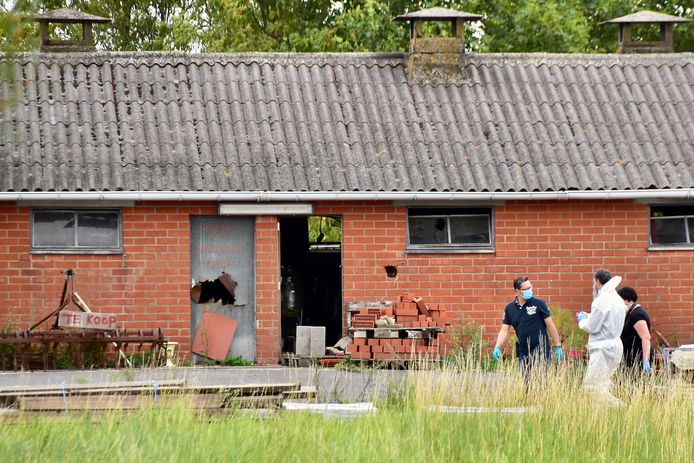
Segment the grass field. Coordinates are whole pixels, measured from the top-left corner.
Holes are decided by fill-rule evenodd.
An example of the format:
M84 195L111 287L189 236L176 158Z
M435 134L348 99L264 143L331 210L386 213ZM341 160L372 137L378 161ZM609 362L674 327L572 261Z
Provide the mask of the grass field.
M4 423L0 448L0 460L24 462L215 462L248 461L271 462L326 462L517 461L585 462L639 461L688 462L694 459L694 395L689 384L659 377L643 381L622 381L613 390L626 404L621 408L609 408L589 400L580 389L581 369L568 368L552 369L546 377L534 378L527 392L514 365L506 365L493 374L480 373L473 369L412 372L405 393L394 393L377 406L380 411L362 417L347 419L324 418L316 415L286 412L263 418L232 412L224 417L211 418L187 409L184 401L173 407L148 409L128 414L115 413L95 418L75 415ZM442 407L458 407L482 413L440 412Z

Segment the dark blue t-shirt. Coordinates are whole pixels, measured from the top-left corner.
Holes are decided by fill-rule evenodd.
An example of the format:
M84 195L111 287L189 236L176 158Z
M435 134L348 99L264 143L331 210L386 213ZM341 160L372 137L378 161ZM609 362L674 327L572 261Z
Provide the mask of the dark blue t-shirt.
M549 309L543 300L533 297L525 302L523 306L519 305L516 300L512 301L505 307L503 324L511 325L514 329L518 340L516 347L519 358L525 358L533 351L542 345L544 350L543 355L548 356L550 352L550 345L545 322L545 319L551 316Z

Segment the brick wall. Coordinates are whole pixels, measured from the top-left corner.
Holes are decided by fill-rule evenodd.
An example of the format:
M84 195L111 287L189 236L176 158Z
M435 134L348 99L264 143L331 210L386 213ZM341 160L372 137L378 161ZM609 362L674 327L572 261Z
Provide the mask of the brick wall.
M160 204L148 204L122 208L123 243L124 253L116 255L55 255L30 253L30 208L19 208L14 205L0 205L0 283L4 289L2 299L3 309L0 313L0 327L27 328L55 309L59 304L64 278L60 271L69 268L75 269L74 285L76 290L94 312L117 313L125 328L151 329L160 327L169 340L180 342L180 352L188 352L190 348L190 215L215 215L217 210L216 204L206 205L178 203L174 205ZM77 310L72 304L70 309Z
M280 321L280 294L279 287L280 277L278 221L276 217L257 217L256 222L256 312L257 327L256 336L256 363L263 365L277 364L279 359L281 346Z
M429 300L445 304L464 318L483 324L489 337L497 333L505 303L512 298L511 280L518 275L529 275L538 295L551 305L574 311L588 308L591 300L591 276L594 270L603 266L624 277L625 283L635 287L659 329L677 343L694 343L694 251L648 251L648 206L625 201L597 202L560 201L535 203L512 202L496 207L496 254L406 254L406 208L381 203L317 204L316 214L343 216L343 301L395 299L403 292L414 292ZM179 342L181 353L190 350L190 221L190 215L216 215L217 204L179 203L149 203L123 208L124 253L120 255L30 255L29 209L6 203L0 206L0 283L3 289L0 325L24 329L57 307L64 278L58 270L72 268L76 270L75 287L94 311L119 313L130 328L162 328L170 339ZM279 250L276 217L260 217L256 219L256 267L257 363L277 364L280 346ZM398 265L398 280L386 278L383 265Z
M550 304L573 311L588 310L591 302L592 273L601 266L624 278L624 284L636 288L658 329L679 343L694 343L694 250L668 251L648 251L649 206L628 201L593 202L583 201L554 201L537 203L511 202L495 207L496 225L496 252L492 254L406 254L406 209L385 204L364 203L351 205L325 204L318 207L316 213L343 216L343 277L344 301L393 299L405 291L413 292L429 300L446 304L465 319L483 324L488 338L494 338L499 329L505 304L513 298L512 281L516 276L527 275L532 279L536 294ZM398 265L398 280L387 279L383 265Z
M169 340L179 342L178 353L186 358L189 354L191 337L190 302L190 215L217 215L217 204L183 203L150 203L122 208L123 255L55 255L30 253L30 209L6 203L0 206L0 283L4 291L0 299L4 307L0 312L0 328L26 329L58 307L64 279L60 271L71 267L75 271L74 286L93 311L118 314L125 328L144 329L161 328ZM276 218L258 217L256 223L256 259L257 363L276 364L279 357L279 250Z

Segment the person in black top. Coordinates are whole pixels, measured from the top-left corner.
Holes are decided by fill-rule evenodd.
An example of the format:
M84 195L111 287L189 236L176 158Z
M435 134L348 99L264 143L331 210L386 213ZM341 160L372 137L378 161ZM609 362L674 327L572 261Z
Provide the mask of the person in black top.
M639 368L643 368L644 372L650 375L653 371L650 363L651 351L651 338L650 333L651 321L644 307L637 303L638 296L635 290L630 287L622 287L617 291L619 295L624 301L627 307L626 317L621 337L623 345L623 355L625 366L630 369Z
M516 348L520 365L527 380L527 375L530 365L535 361L543 359L548 362L550 355L550 346L548 332L552 336L555 359L563 360L564 354L561 344L561 340L546 303L542 300L533 296L532 285L527 277L519 277L514 280L513 284L515 295L514 300L507 304L504 311L504 317L500 331L498 335L493 355L494 360L499 360L501 356L501 347L506 341L512 326L517 336Z

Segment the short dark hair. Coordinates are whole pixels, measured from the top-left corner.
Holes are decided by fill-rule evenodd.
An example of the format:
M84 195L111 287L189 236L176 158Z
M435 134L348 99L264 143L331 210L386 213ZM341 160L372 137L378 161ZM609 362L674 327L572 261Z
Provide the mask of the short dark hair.
M635 302L637 301L638 297L637 293L634 288L626 286L621 288L617 291L619 295L623 300L627 300Z
M607 283L612 277L611 273L608 270L604 269L599 269L599 270L595 272L594 278L601 284L603 285Z
M514 289L518 290L522 289L521 288L522 283L527 281L530 279L527 277L517 277L519 278L515 278L513 282Z

